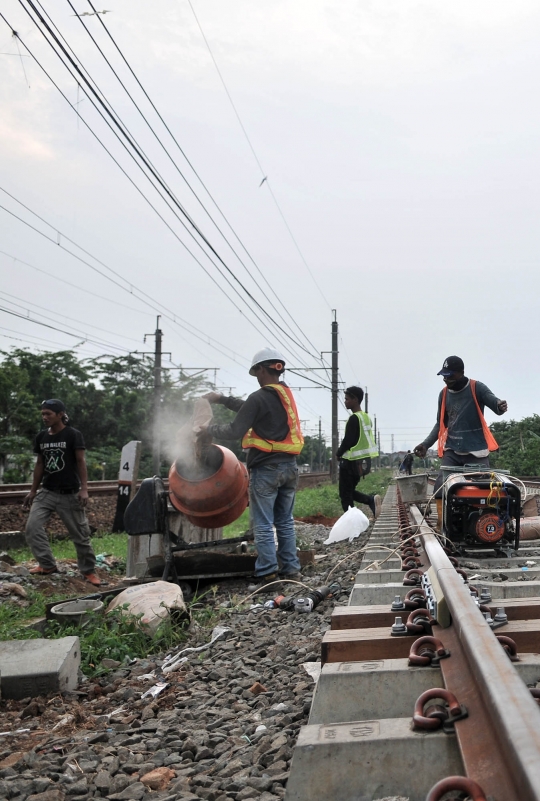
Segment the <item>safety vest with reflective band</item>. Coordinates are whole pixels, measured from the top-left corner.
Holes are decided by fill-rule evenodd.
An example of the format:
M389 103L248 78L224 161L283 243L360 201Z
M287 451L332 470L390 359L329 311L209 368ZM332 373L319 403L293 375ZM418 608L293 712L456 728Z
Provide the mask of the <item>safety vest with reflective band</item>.
M278 441L273 441L259 437L253 428L249 429L242 439L242 448L254 448L266 452L283 452L293 454L297 454L301 453L304 443L304 439L301 431L296 404L292 392L288 387L281 383L265 385L268 387L275 390L287 414L287 422L289 430L285 439Z
M356 445L343 454L341 458L349 460L356 460L369 457L374 457L378 456L378 449L373 437L371 420L367 413L360 411L353 413L358 417L360 432L359 439Z
M477 399L475 387L476 387L476 380L470 379L469 382L471 389L473 399L475 403L485 439L487 447L490 452L498 450L499 446L489 428L481 410ZM447 386L443 390L440 414L440 423L438 439L438 455L441 459L444 454L444 450L448 435L448 428L444 422L446 406Z

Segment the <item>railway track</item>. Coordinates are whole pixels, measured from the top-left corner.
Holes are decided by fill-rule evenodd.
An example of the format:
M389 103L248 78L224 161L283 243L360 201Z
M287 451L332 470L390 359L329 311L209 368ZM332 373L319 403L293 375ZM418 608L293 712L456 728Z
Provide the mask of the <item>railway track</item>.
M0 484L0 505L20 504L31 489L31 483L24 484ZM97 497L108 496L116 496L118 493L118 481L89 481L88 486L89 494ZM299 489L303 489L329 479L329 474L325 472L313 472L309 473L304 473L299 475ZM164 478L164 482L166 489L168 486L168 480ZM139 480L138 487L142 483Z
M407 507L398 499L396 486L390 486L368 544L369 548L346 607L336 607L322 645L322 668L313 699L308 725L301 730L294 754L285 801L368 801L398 797L412 801L470 798L474 801L540 801L540 710L530 688L540 682L540 540L526 542L515 559L482 560L479 570L470 559L453 563L445 553L430 524L416 506ZM524 580L521 567L527 559L532 562ZM412 546L416 554L410 552L402 560L402 553Z

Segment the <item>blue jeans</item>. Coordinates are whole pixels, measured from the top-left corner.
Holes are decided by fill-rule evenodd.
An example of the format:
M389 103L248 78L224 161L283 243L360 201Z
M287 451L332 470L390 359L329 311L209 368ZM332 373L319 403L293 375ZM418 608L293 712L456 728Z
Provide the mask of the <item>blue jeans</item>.
M298 478L297 463L291 460L278 463L271 463L250 469L250 481L249 490L251 522L258 554L255 567L256 577L278 572L278 557L281 564L281 571L284 575L299 572L300 564L296 551L296 541L293 517L293 509ZM275 545L273 526L275 526L278 541L277 554Z

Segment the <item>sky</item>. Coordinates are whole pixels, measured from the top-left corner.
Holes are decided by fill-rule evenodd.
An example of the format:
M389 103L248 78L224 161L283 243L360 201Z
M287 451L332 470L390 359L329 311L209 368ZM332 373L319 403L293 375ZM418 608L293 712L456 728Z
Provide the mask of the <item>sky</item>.
M162 313L163 349L173 355L167 366L217 369L217 385L241 397L258 387L247 371L254 353L268 344L280 348L289 367L300 367L305 378L289 373L306 433L331 430L329 379L326 364L334 308L339 326L340 387L356 384L369 389L369 413L376 414L384 451L414 447L433 427L441 378L436 375L447 355L461 355L468 375L484 382L509 405L508 420L537 413L540 378L533 355L540 277L540 169L538 84L540 77L540 6L536 2L367 0L271 0L261 5L243 0L105 0L93 6L107 15L76 17L92 10L87 0L41 0L42 7L95 84L142 154L132 158L83 92L84 81L70 75L27 12L29 0L3 0L0 37L0 349L73 350L82 357L152 349L156 314ZM150 161L177 205L169 208L139 168L141 156ZM171 137L100 23L101 19L176 140ZM104 59L105 55L155 132L155 137ZM348 412L340 405L340 434Z

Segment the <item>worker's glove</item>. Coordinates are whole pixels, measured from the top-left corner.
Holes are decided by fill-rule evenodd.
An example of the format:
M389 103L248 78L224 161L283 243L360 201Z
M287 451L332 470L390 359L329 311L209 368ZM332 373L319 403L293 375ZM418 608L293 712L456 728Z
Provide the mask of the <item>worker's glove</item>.
M426 457L427 450L426 446L423 444L418 444L414 449L414 454L419 457L422 458Z

